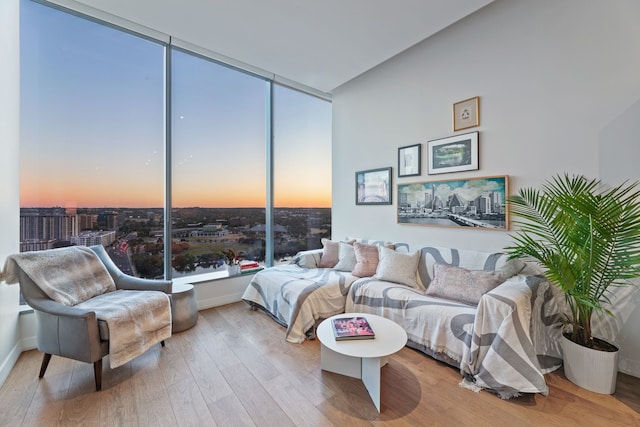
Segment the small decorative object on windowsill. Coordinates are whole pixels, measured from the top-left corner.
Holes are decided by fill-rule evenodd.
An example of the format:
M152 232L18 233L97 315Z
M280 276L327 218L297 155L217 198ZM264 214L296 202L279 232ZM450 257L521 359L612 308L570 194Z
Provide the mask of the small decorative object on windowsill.
M224 255L225 262L227 265L227 269L229 276L237 276L240 272L240 268L241 256L235 248L230 248L222 252L223 257Z
M240 271L240 266L237 264L227 265L228 276L235 276L239 275Z

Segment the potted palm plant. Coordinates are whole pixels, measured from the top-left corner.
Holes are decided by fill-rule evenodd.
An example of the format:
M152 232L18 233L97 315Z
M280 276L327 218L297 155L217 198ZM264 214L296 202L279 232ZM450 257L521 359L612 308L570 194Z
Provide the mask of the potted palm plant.
M610 394L614 392L617 373L618 348L606 340L592 336L592 317L594 313L605 313L612 316L610 294L614 287L632 284L628 280L640 276L640 193L637 182L608 189L600 180L564 174L555 176L543 184L541 189L525 188L509 198L511 212L517 219L513 222L521 228L512 236L514 244L504 249L513 257L532 258L544 268L546 278L564 292L569 309L565 320L561 343L565 374L569 380L582 387L599 393ZM573 360L573 352L588 357L596 357L596 361ZM605 362L611 365L606 369Z

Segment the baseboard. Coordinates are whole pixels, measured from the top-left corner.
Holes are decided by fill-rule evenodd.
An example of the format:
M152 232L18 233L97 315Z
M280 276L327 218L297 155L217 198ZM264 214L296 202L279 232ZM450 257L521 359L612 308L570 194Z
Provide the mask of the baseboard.
M20 342L22 351L26 351L30 350L37 349L37 340L36 336L31 336L29 337L23 337Z
M240 301L242 296L243 292L240 292L232 294L224 295L197 301L198 310L203 310L214 307L229 304Z
M15 365L22 351L20 346L21 342L17 342L11 350L5 359L0 366L0 388L3 386L11 371Z
M635 377L640 378L640 361L634 361L620 358L618 366L618 371Z

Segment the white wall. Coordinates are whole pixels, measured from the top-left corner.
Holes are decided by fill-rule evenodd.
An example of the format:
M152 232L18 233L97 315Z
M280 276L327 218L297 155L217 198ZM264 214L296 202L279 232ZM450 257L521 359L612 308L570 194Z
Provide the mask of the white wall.
M12 253L18 252L19 248L19 92L19 0L1 0L0 5L0 57L2 61L0 68L0 126L0 147L2 151L0 158L0 266L4 264L5 258ZM18 318L18 287L0 282L0 385L4 382L20 353Z
M399 225L396 221L396 183L500 175L510 175L510 194L525 186L536 186L554 174L567 172L618 180L625 177L638 177L637 163L640 158L640 142L638 136L640 88L640 1L618 0L614 2L570 0L508 1L499 0L337 89L333 98L333 238L352 236L409 242L414 249L431 244L498 251L511 241L507 232L422 226ZM473 129L480 131L480 171L428 176L423 155L423 176L397 179L397 147L452 135L452 103L480 95L481 126ZM394 205L389 206L355 206L354 171L393 166ZM625 345L621 351L621 370L640 376L640 331L629 326L618 337ZM617 135L628 135L616 145L624 149L625 163L604 158L611 141L600 134L621 116L625 123L636 122L635 133L626 128L608 131Z
M611 183L619 183L626 180L633 181L640 181L640 169L638 165L638 147L640 140L640 100L638 100L601 130L599 137L599 157L600 177L603 181ZM608 336L622 348L621 352L620 370L640 376L640 334L638 327L640 323L640 280L636 280L636 288L618 289L616 293L615 312L616 318L604 317L599 319L597 331L603 331L602 336ZM636 57L640 56L640 51L636 49L635 53Z

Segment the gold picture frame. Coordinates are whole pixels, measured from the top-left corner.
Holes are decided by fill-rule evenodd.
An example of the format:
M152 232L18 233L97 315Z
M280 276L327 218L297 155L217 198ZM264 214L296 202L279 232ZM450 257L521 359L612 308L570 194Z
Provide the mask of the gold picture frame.
M461 130L479 126L480 122L479 97L473 97L453 104L453 131Z
M509 193L509 175L483 177L461 178L448 180L402 183L397 185L397 224L481 229L499 231L509 231L509 210L507 205Z

